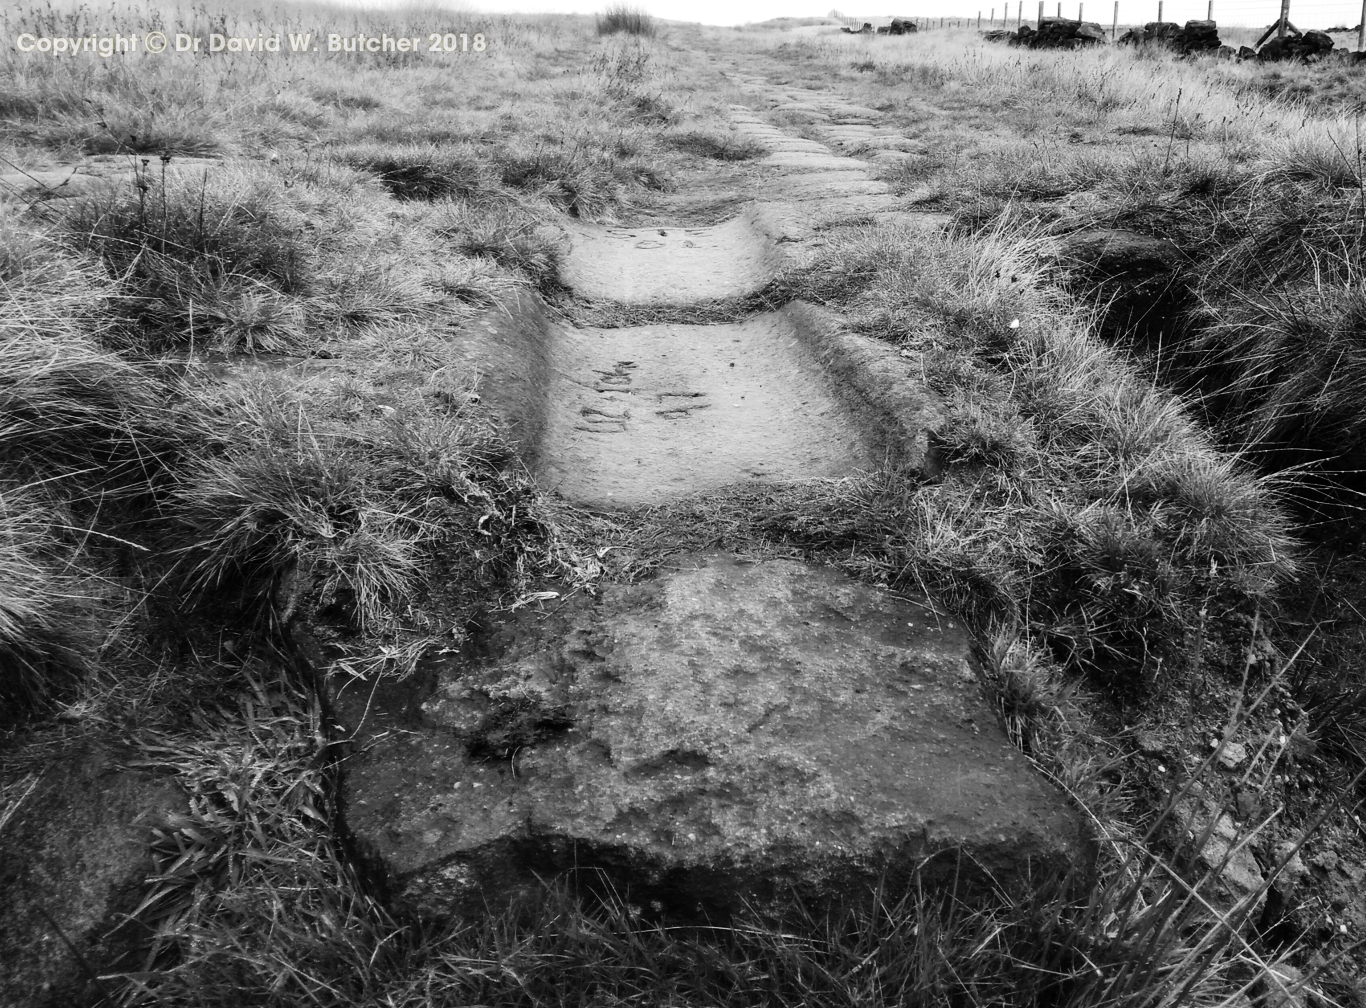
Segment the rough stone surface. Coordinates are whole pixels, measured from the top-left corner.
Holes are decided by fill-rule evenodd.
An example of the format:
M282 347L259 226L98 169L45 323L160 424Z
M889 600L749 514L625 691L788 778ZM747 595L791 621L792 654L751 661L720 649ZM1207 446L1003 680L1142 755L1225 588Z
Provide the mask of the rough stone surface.
M845 171L811 172L794 175L784 179L780 187L776 187L775 196L788 200L826 200L855 195L875 195L890 194L890 189L886 183L876 180L858 177L858 173Z
M1266 900L1265 892L1257 892L1264 882L1261 870L1247 843L1248 833L1238 828L1233 819L1212 796L1197 788L1176 803L1174 811L1175 845L1179 856L1190 858L1193 878L1205 880L1200 893L1217 910L1227 912L1241 906L1244 926L1255 923Z
M1123 276L1146 279L1153 276L1170 274L1179 264L1182 258L1178 246L1167 240L1123 229L1086 229L1067 236L1060 241L1057 252L1058 258L1070 266L1087 268L1096 278L1108 279Z
M782 153L801 152L829 155L829 151L825 146L814 141L797 138L786 138L776 139L766 142L766 146L773 151Z
M0 835L0 999L5 1008L63 1008L87 1002L95 993L87 974L61 938L64 934L95 971L111 969L120 954L135 944L137 936L121 925L121 916L136 908L142 885L152 867L147 848L151 820L184 806L184 796L167 779L118 768L111 750L89 744L51 759ZM58 934L45 914L61 929Z
M1307 31L1297 36L1289 35L1283 38L1273 38L1264 44L1257 52L1257 59L1263 61L1311 62L1320 59L1332 50L1334 46L1333 39L1322 31Z
M1302 971L1287 962L1280 962L1268 967L1257 980L1253 988L1256 993L1253 1004L1258 1008L1305 1008L1318 999L1312 998L1311 989Z
M1248 757L1248 749L1243 743L1232 741L1227 741L1220 746L1217 757L1217 763L1226 770L1234 770L1243 765Z
M548 410L545 394L553 372L551 354L558 332L534 294L521 293L501 309L492 311L455 334L453 342L465 360L470 373L478 374L477 393L499 418L524 459L534 462L546 426Z
M1118 39L1119 44L1148 45L1163 46L1184 54L1221 50L1216 21L1208 20L1190 20L1183 26L1173 22L1150 22L1139 28L1131 29Z
M1188 20L1183 28L1177 44L1180 51L1186 54L1220 49L1221 44L1215 21L1203 20Z
M656 503L737 483L840 476L876 466L865 431L839 402L822 369L806 351L792 309L722 325L662 325L562 330L554 348L546 427L535 469L543 486L570 499L603 509Z
M140 176L153 186L159 186L163 171L168 179L189 175L194 177L221 164L219 159L175 156L163 167L157 155L95 155L67 165L27 168L0 174L0 199L20 200L29 203L72 198L87 195L104 188L132 186Z
M576 226L570 233L571 246L562 266L562 280L579 296L594 299L607 299L626 304L654 304L685 305L704 300L742 296L763 288L783 267L783 254L747 215L712 227L612 227ZM823 157L819 155L792 153L769 157L802 158Z
M961 849L968 877L984 870L1003 880L1025 871L1048 872L1090 855L1079 817L1008 742L980 695L962 630L923 602L864 587L835 570L782 560L748 563L720 555L680 559L673 572L637 586L608 586L599 600L581 599L494 626L478 660L469 657L434 668L422 691L374 695L360 682L341 692L337 707L358 734L344 788L347 823L363 849L387 870L399 900L435 917L504 900L543 877L578 867L582 879L602 878L677 915L727 914L746 898L768 903L794 891L819 899L851 893L886 869L893 877L939 851L950 875Z
M1098 24L1060 17L1046 17L1040 20L1037 28L1022 24L1009 43L1034 48L1077 48L1089 45L1102 44L1107 37Z
M857 159L835 155L828 152L820 153L805 151L772 153L759 162L762 166L792 170L843 172L860 172L866 169L866 163Z

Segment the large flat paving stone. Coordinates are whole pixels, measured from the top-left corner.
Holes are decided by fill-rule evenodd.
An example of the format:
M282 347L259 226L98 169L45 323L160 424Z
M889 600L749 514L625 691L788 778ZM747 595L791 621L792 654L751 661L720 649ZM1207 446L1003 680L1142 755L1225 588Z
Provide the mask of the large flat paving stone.
M139 967L146 927L127 918L143 897L145 881L157 871L150 853L153 825L186 809L187 799L172 780L120 766L127 754L103 742L74 743L65 751L47 752L40 775L18 793L25 797L10 808L0 838L0 1000L6 1008L60 1008L104 1002L98 984L89 974Z
M773 151L783 153L800 152L827 156L831 153L828 147L815 141L791 137L784 137L769 140L766 145Z
M765 287L782 269L784 257L773 241L744 216L710 227L609 227L581 225L569 229L570 249L562 264L561 279L577 296L626 304L679 305L746 295Z
M804 151L775 152L761 159L758 163L764 166L784 169L828 172L846 170L858 171L867 168L865 163L857 159L833 154L826 150L818 152Z
M565 330L555 345L545 427L535 469L542 486L575 501L601 509L656 503L737 483L843 476L875 466L874 454L860 428L838 403L796 331L801 319L787 311L758 315L738 323L719 325L663 325Z
M722 554L683 557L655 580L514 615L492 626L471 657L445 659L405 688L354 682L341 690L337 709L357 734L358 750L346 760L344 803L347 826L403 904L430 918L496 907L551 876L570 871L586 884L604 883L677 919L722 918L747 900L767 904L796 896L824 901L868 897L880 876L896 887L926 858L929 884L982 885L1056 873L1089 856L1081 818L1009 742L981 696L963 631L921 598L897 595L856 582L836 570L783 559L750 564Z
M851 171L835 172L816 172L789 176L783 180L780 193L775 194L775 198L786 200L821 200L852 196L863 196L890 195L890 189L885 183L871 179ZM867 168L867 164L861 162L862 167Z

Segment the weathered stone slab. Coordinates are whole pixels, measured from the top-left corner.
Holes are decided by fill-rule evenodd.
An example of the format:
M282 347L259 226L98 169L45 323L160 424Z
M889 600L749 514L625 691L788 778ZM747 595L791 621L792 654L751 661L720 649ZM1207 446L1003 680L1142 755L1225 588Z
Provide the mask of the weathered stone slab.
M859 171L866 168L866 164L856 159L832 154L827 149L820 152L797 151L773 153L761 159L758 163L766 167L783 168L789 170L826 171Z
M815 141L790 137L774 138L766 143L769 149L778 152L804 152L821 155L829 155L830 151L827 147Z
M501 903L545 877L575 869L585 883L597 878L680 917L727 914L746 900L768 903L796 892L819 900L855 896L883 873L902 879L924 858L941 855L946 873L966 854L966 873L988 872L1000 879L1063 869L1088 850L1079 817L1009 742L981 698L962 630L923 602L867 587L832 569L787 561L745 563L725 556L699 556L645 585L605 587L602 597L555 604L545 613L525 611L494 628L482 659L448 660L414 693L373 692L362 682L343 692L338 707L358 733L344 788L346 821L363 850L386 870L399 901L435 918Z
M185 806L184 794L168 779L119 768L111 751L99 746L84 746L52 758L32 782L16 781L13 798L17 803L0 836L0 1000L6 1008L62 1008L92 1002L99 993L85 967L107 972L142 935L139 929L126 926L124 916L138 906L144 881L153 869L148 847L154 819ZM72 953L67 941L76 947L84 964Z
M891 190L886 183L871 179L859 172L842 171L838 172L815 172L791 175L783 180L779 198L786 200L818 199L823 200L851 196L890 194Z
M838 110L842 116L852 119L875 119L880 118L882 114L878 111L871 108L854 105L841 105Z
M783 252L755 225L749 214L709 227L608 227L578 223L567 228L570 244L561 269L562 281L580 297L609 300L625 304L685 305L703 301L742 296L761 289L778 275L784 264Z
M535 472L542 485L575 502L601 509L657 504L693 493L738 484L843 476L876 468L878 457L870 448L867 426L848 414L804 345L800 316L789 310L756 315L737 323L704 326L670 325L564 330L556 348L545 434Z

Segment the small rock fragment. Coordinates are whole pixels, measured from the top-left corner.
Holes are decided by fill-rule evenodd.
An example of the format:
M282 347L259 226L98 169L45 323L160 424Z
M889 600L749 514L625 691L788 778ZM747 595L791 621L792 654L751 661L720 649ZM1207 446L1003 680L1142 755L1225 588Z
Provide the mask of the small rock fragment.
M1244 744L1232 741L1225 741L1218 754L1217 761L1224 769L1233 770L1242 765L1248 758L1247 748Z

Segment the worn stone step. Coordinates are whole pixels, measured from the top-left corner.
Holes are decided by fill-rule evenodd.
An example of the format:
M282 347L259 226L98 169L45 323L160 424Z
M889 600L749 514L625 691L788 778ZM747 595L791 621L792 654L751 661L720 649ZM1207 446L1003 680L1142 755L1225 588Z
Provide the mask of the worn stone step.
M775 242L757 226L751 214L711 227L614 227L576 225L566 228L570 245L561 267L561 280L578 296L627 304L678 305L743 296L763 288L781 271L785 258Z
M558 873L610 887L674 921L722 921L746 902L769 906L798 897L821 904L873 898L880 879L895 887L919 869L922 882L955 887L960 896L1023 879L1043 880L1089 857L1081 818L1010 743L981 696L962 629L923 598L879 591L835 570L784 559L752 563L713 553L680 558L654 580L517 614L492 627L477 649L490 656L482 661L442 659L403 688L347 681L336 704L358 744L346 763L345 818L358 844L387 875L400 902L425 917L442 918L504 904Z

